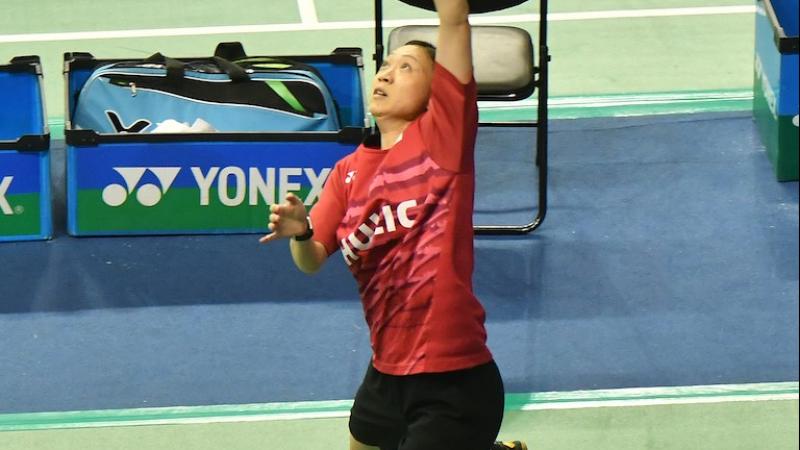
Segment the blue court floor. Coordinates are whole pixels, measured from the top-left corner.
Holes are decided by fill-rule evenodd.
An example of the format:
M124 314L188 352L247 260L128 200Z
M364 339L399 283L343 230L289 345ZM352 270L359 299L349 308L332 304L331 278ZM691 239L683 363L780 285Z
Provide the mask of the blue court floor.
M537 231L526 237L477 237L475 287L487 310L489 342L511 392L790 381L798 381L798 183L777 183L749 112L552 121L550 135L550 187L547 219ZM286 244L259 246L257 235L75 238L64 233L63 143L56 143L53 151L56 239L48 242L2 243L0 256L0 413L251 403L352 398L369 360L368 337L355 286L338 254L312 279L293 268ZM532 181L521 172L533 170L529 147L512 145L530 137L482 133L478 157L478 222L497 215L529 217Z

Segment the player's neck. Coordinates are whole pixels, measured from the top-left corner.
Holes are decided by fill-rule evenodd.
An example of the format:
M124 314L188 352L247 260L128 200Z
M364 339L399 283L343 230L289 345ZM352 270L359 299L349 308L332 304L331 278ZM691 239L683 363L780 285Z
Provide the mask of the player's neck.
M376 121L381 134L381 149L387 150L393 147L402 137L403 132L410 123L411 122L401 119L377 118Z

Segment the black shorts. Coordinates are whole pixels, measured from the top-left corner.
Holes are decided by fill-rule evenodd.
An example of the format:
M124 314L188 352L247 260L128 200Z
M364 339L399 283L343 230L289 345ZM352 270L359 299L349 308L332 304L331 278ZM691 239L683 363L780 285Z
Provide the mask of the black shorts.
M497 365L493 361L476 367L452 372L399 376L386 375L379 372L370 364L363 382L356 395L350 418L349 426L352 436L361 443L378 447L382 450L430 450L435 449L488 450L496 438L502 421L504 406L504 390L502 381Z

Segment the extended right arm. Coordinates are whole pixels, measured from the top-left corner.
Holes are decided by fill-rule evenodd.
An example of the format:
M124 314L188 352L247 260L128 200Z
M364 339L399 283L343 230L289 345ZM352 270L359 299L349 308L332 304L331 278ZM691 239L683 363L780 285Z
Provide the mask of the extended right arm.
M302 271L308 274L316 273L321 267L327 258L327 251L324 246L320 243L311 239L304 241L297 241L291 238L290 247L292 257L297 267Z
M324 245L312 239L297 241L293 237L303 235L308 231L306 218L307 212L304 204L296 195L288 193L285 203L270 205L270 217L268 227L271 233L260 238L260 243L266 243L283 238L290 238L290 249L294 263L303 272L312 274L318 271L326 260L328 255Z

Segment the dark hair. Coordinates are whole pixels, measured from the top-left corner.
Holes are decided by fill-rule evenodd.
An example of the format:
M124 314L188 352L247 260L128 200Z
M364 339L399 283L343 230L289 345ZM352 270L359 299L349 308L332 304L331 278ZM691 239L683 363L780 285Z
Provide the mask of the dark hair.
M433 62L436 58L436 47L430 43L426 41L418 40L411 40L404 45L413 45L421 47L426 50L430 57Z

